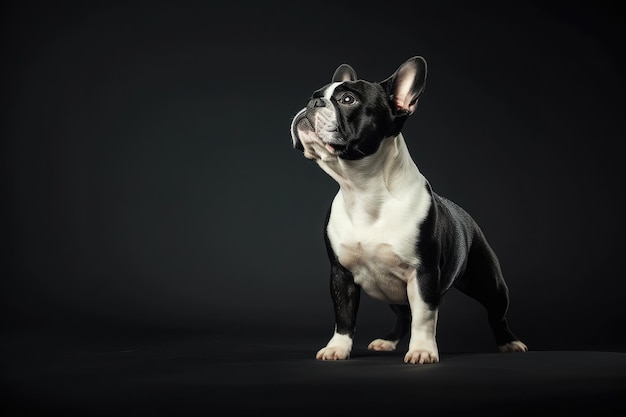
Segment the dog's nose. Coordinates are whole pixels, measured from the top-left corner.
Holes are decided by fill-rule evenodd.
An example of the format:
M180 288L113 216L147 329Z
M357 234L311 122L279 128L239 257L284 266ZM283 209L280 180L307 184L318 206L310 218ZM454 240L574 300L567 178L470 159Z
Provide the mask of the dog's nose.
M319 98L318 98L314 100L314 107L325 107L325 103L323 99Z
M314 98L310 100L309 105L310 108L320 107L324 107L326 106L324 100L321 98Z

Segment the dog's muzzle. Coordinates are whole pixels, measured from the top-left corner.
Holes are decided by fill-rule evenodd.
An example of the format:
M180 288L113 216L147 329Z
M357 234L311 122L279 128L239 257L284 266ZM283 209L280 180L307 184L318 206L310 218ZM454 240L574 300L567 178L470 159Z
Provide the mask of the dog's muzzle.
M292 134L301 140L300 133L313 133L321 142L323 146L330 145L334 150L346 148L347 143L340 133L338 127L338 119L337 110L329 99L322 97L310 99L305 108L300 111L294 118L292 125ZM297 147L296 140L293 145Z

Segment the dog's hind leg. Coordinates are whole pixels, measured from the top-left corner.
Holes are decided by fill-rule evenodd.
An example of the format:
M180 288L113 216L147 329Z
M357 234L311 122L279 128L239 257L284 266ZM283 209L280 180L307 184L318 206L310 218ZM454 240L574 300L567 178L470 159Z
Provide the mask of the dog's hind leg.
M368 346L368 350L381 351L391 351L395 350L399 342L408 332L410 328L411 318L411 314L409 305L394 304L390 304L391 309L395 313L396 319L394 326L384 337L373 340Z
M486 308L489 324L501 352L523 352L528 350L525 344L520 341L513 333L509 327L506 316L509 305L509 293L508 288L504 280L499 261L480 230L478 230L470 248L465 273L458 279L454 285L457 289L480 302Z

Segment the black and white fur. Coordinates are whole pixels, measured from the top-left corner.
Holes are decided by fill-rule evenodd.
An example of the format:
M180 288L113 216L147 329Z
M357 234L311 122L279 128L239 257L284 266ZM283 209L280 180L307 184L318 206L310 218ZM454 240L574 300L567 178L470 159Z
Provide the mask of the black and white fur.
M442 296L453 286L479 301L487 310L489 323L501 351L526 351L527 347L509 330L505 316L509 303L508 292L497 258L477 224L462 208L435 193L410 156L401 131L408 116L414 112L426 82L426 61L420 56L405 61L387 80L375 83L357 79L356 72L344 63L335 70L331 83L314 92L306 107L297 113L291 124L293 147L303 151L305 157L316 161L322 169L338 182L340 188L329 209L325 230L325 240L331 267L330 284L335 313L334 333L328 344L317 353L317 359L326 360L348 359L352 348L361 288L370 296L389 304L396 315L396 323L388 334L371 342L367 348L378 351L393 351L401 339L410 331L409 347L404 359L408 364L438 363L439 357L435 334L439 307Z

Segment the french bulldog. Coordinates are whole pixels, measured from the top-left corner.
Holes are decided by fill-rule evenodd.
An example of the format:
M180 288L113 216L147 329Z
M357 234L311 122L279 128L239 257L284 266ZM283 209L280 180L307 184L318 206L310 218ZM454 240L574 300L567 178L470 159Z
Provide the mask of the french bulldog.
M407 119L415 110L425 87L428 65L423 57L415 56L402 63L392 75L379 83L359 79L351 65L342 64L335 71L330 82L313 93L306 106L293 117L291 124L292 145L317 164L340 185L326 217L324 238L330 263L330 287L335 316L334 332L327 345L315 354L318 360L344 360L351 356L361 289L370 296L389 304L396 317L395 324L387 334L370 342L368 349L376 351L393 351L406 334L411 332L404 362L412 364L431 364L439 361L436 333L439 306L445 293L454 287L481 303L487 311L488 322L501 352L525 352L528 348L510 330L506 317L509 304L509 293L497 258L478 225L466 211L451 201L435 193L412 159L401 131Z

